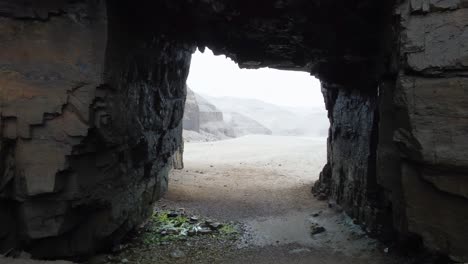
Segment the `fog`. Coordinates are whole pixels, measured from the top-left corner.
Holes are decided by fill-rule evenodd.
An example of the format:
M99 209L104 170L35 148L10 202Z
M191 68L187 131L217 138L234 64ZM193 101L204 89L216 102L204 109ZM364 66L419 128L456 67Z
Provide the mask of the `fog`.
M189 76L187 82L189 88L188 103L198 103L200 107L200 124L195 126L187 115L195 115L187 112L196 108L186 105L186 114L184 118L184 129L200 133L207 133L203 138L222 139L254 134L300 136L326 136L328 127L328 122L319 80L306 72L277 70L268 68L254 69L240 69L235 62L223 55L215 56L211 50L205 49L204 53L197 51L193 54ZM187 132L194 141L199 135Z
M187 83L191 89L200 94L218 97L224 96L257 99L273 104L285 106L315 108L320 108L324 109L324 102L319 80L305 72L293 71L286 71L267 68L263 68L255 70L249 69L240 69L235 62L223 55L215 56L212 51L207 48L203 54L197 50L192 57L191 68Z

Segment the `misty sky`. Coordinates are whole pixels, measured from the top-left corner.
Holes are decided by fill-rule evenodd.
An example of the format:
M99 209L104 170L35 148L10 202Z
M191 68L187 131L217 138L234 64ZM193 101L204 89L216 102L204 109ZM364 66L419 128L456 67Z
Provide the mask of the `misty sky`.
M324 100L320 90L320 83L316 78L305 72L289 71L284 71L266 68L256 70L240 69L237 64L225 56L214 56L211 50L206 49L204 53L198 51L193 55L191 64L190 73L187 82L188 86L196 92L203 94L217 97L222 96L226 96L258 99L267 102L279 105L301 107L320 107L324 109Z

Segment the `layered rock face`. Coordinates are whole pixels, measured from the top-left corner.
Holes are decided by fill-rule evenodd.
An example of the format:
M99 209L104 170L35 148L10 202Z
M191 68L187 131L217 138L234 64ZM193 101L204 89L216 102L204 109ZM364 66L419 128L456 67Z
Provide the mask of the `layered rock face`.
M468 5L462 1L403 1L394 8L399 30L393 51L394 61L399 60L398 68L394 69L395 78L384 77L373 94L364 96L353 93L345 94L342 90L324 89L331 122L329 141L329 160L315 189L319 193L327 193L369 230L387 238L407 239L416 237L420 238L426 247L447 254L455 261L467 261L467 236L468 202L466 193L468 170L467 162L468 132L467 112L468 108L468 48Z
M183 128L187 130L198 132L200 131L200 109L195 94L191 89L187 88L187 93L184 112L183 121Z
M251 134L267 134L271 136L272 132L253 119L235 112L223 112L203 97L195 93L191 89L187 88L187 97L185 105L185 110L183 120L183 129L191 131L200 132L210 137L214 140L241 136ZM186 139L189 141L194 140L191 135L187 135ZM208 140L208 139L201 135L199 136Z
M223 123L224 119L223 118L223 112L216 107L216 106L212 104L202 97L198 95L196 95L196 100L198 104L199 110L199 122L201 127L205 129L209 129L210 124L215 123Z
M126 232L140 223L167 186L167 174L172 156L181 143L181 127L185 96L185 85L191 54L195 46L208 46L216 52L226 54L246 68L270 67L308 71L321 79L330 121L328 162L315 189L335 201L368 230L386 238L419 237L427 247L462 261L467 261L468 163L467 151L468 81L468 6L465 0L414 0L388 1L300 0L252 1L248 0L140 1L124 4L119 1L36 1L28 3L10 0L0 0L0 91L1 132L0 143L0 249L25 248L39 258L89 254L118 241Z
M384 107L393 107L394 114L382 113L381 119L395 118L395 122L391 128L394 147L386 148L384 144L378 151L380 165L384 167L380 178L392 178L384 172L384 168L389 166L386 156L399 161L399 174L401 178L402 196L408 231L421 235L426 246L449 254L454 260L466 262L468 258L467 247L468 219L468 99L468 3L464 1L410 1L402 4L398 9L401 15L401 55L402 65L393 92L393 101L383 101ZM391 135L381 135L382 140L386 140ZM392 185L383 185L387 190Z
M24 248L37 257L61 257L88 254L111 245L147 217L151 210L151 203L160 197L167 187L168 160L181 141L181 121L185 96L185 84L192 52L191 48L175 41L167 41L150 31L138 32L132 23L145 23L127 20L124 8L108 5L103 1L43 1L27 4L16 1L0 1L0 59L0 109L1 121L0 154L0 253L16 248Z

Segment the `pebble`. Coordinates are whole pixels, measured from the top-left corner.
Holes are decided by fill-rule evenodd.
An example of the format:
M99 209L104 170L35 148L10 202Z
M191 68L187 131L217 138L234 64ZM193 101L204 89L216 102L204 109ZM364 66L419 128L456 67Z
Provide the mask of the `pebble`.
M311 235L315 235L326 231L325 228L315 223L314 222L311 226Z
M317 217L321 215L322 211L317 212L312 214L313 217Z
M121 258L121 263L127 263L130 261L128 259L124 258L122 260Z
M180 215L176 212L170 212L169 214L168 212L168 217L176 217Z
M222 224L218 222L215 222L208 225L212 230L217 230L222 227Z
M211 234L212 232L213 231L209 228L203 228L198 231L200 234Z

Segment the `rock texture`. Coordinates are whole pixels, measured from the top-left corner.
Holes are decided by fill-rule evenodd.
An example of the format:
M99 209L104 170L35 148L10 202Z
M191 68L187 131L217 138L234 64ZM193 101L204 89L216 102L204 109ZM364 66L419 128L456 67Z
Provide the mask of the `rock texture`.
M198 104L199 110L199 117L200 129L206 132L210 132L217 133L211 130L220 128L221 130L226 129L224 123L223 112L214 105L200 95L196 94L196 100ZM227 133L227 131L223 131L226 133Z
M189 88L187 88L187 93L184 112L183 119L183 129L198 132L200 131L200 110L196 97L195 93Z
M466 150L468 146L467 134L468 88L467 46L468 40L468 6L462 1L422 1L402 1L394 8L398 31L391 52L394 61L398 62L397 67L387 69L396 76L384 76L376 89L377 93L358 103L349 102L355 96L349 96L343 101L340 92L330 95L330 89L324 89L332 125L329 138L329 161L315 187L316 192L330 195L369 230L387 238L409 239L420 238L427 248L449 255L454 261L467 262L467 216L468 202L466 192L468 171ZM344 134L336 136L336 122L341 130L347 127L343 122L347 123L354 138ZM370 106L369 111L361 111L366 104ZM351 153L347 148L354 145ZM352 110L353 114L344 112ZM353 133L357 128L359 133Z
M192 131L201 133L198 136L204 139L202 141L211 139L216 140L237 137L250 134L265 134L270 135L273 133L268 129L255 120L241 114L234 112L224 112L205 98L188 89L187 92L187 99L185 105L185 109L183 121L183 126L184 130ZM186 133L187 138L183 140L196 141L196 135L191 135L194 133ZM217 103L216 99L213 98L211 101Z
M192 48L176 41L165 40L153 32L138 32L131 23L142 23L126 17L124 8L101 1L44 1L27 4L16 1L0 1L0 58L0 111L1 121L0 154L0 252L19 247L27 249L35 257L63 257L88 254L110 246L148 216L151 211L151 203L160 197L167 188L168 160L181 143L181 121L185 97L185 82L188 72Z
M229 119L227 114L232 113L237 113L254 120L260 124L263 128L256 126L258 132L264 131L267 132L264 128L270 130L273 135L296 136L326 136L330 125L325 108L300 108L276 105L259 100L248 98L226 97L207 97L207 99L214 103L225 115L225 120Z
M325 0L286 0L268 1L234 0L153 1L55 0L33 1L0 0L0 128L0 253L13 248L25 248L36 257L86 255L112 245L147 216L152 204L167 189L167 175L173 154L181 145L182 120L190 55L196 47L208 46L217 53L224 53L246 68L268 67L307 71L321 79L330 121L328 162L314 190L334 200L368 230L388 239L418 238L430 249L445 254L458 261L468 261L468 193L467 121L468 113L468 5L466 0Z

